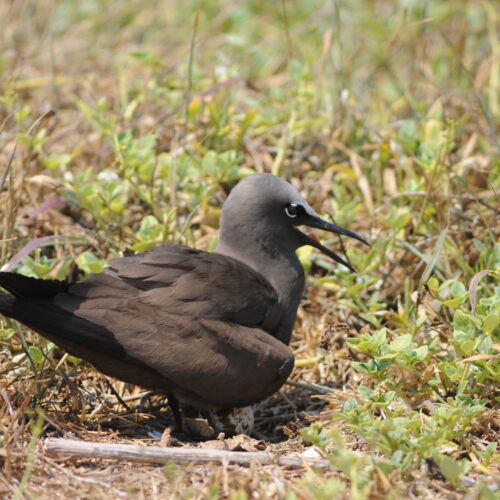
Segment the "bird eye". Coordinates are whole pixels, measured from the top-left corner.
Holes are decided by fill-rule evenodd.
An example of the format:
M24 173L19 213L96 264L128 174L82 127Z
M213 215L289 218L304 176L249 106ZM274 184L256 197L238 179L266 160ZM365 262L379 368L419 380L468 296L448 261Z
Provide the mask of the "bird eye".
M291 203L285 206L285 212L287 216L291 218L295 218L301 213L304 211L303 207L294 203Z

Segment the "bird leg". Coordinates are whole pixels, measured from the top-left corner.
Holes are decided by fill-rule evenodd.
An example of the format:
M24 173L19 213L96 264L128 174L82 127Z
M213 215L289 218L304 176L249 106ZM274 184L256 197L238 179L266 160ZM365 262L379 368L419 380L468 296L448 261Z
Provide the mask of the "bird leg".
M171 409L177 426L179 430L182 430L182 414L180 408L179 402L178 401L171 393L167 394L168 400L169 405Z

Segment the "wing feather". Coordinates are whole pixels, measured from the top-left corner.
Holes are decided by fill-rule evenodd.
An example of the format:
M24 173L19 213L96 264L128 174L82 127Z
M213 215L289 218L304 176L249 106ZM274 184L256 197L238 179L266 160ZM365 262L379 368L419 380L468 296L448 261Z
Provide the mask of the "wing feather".
M67 286L67 291L54 287L54 297L24 297L18 301L13 316L57 343L94 364L105 373L140 385L169 390L182 399L199 406L214 407L243 406L260 400L278 389L286 379L293 366L293 357L288 347L273 336L282 320L283 309L273 288L265 278L241 262L219 254L203 252L179 245L165 244L150 253L113 260L103 273L92 275L84 281Z

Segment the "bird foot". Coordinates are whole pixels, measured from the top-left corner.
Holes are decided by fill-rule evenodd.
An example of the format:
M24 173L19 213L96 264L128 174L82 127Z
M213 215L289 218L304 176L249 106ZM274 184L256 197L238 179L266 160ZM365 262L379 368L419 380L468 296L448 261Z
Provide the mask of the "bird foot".
M254 427L254 415L253 408L250 406L240 408L234 408L219 410L212 410L207 412L207 420L217 433L223 432L228 437L241 434L251 435Z

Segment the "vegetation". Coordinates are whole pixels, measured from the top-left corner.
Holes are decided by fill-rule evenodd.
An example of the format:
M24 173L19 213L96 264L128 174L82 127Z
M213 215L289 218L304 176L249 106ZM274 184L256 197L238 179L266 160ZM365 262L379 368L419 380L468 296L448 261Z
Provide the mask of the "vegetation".
M240 2L218 1L16 0L0 3L0 23L3 41L0 61L0 264L34 277L79 279L103 268L110 257L144 251L165 239L213 251L222 201L238 179L254 171L268 171L290 180L321 214L371 240L369 252L356 243L322 235L327 246L341 248L360 272L353 274L306 247L300 250L308 284L292 342L298 363L286 392L257 408L257 433L273 452L301 452L314 444L340 471L261 469L191 466L142 467L86 460L63 462L49 459L36 444L47 435L77 436L81 439L157 443L166 411L154 413L161 400L152 398L150 411L139 402L139 389L109 379L12 321L0 318L0 492L18 498L45 498L56 494L78 498L159 497L214 498L355 498L495 498L499 486L497 438L499 430L500 330L499 162L500 72L499 12L493 0L399 0Z

